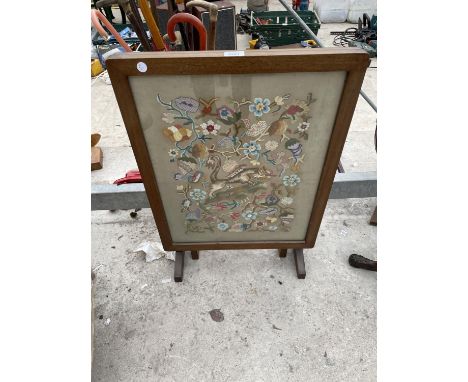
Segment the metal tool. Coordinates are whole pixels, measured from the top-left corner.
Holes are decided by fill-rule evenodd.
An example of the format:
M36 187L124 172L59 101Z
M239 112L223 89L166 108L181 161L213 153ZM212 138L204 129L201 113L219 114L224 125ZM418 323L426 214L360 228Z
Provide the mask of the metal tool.
M151 36L153 42L153 46L159 51L166 50L166 47L160 33L159 29L151 11L148 5L147 0L139 0L139 5L148 26Z
M144 49L152 52L153 48L149 40L143 25L138 9L136 5L135 0L99 0L96 4L96 6L101 7L108 6L116 4L120 6L124 9L125 13L133 27Z
M132 52L131 48L128 45L104 15L100 11L96 9L91 9L91 19L94 26L100 35L107 41L109 37L107 33L102 26L99 21L100 19L115 38L120 45L124 48L126 52Z
M193 7L198 6L205 9L209 12L210 21L210 25L208 33L208 39L207 50L215 50L216 40L216 31L218 12L218 5L202 0L192 0L186 4L187 10L191 11Z
M199 37L200 50L206 50L207 44L207 33L205 28L201 21L196 17L190 14L186 13L179 13L172 16L169 20L167 26L167 32L168 36L172 42L176 42L175 25L183 23L188 23L192 25L198 31Z

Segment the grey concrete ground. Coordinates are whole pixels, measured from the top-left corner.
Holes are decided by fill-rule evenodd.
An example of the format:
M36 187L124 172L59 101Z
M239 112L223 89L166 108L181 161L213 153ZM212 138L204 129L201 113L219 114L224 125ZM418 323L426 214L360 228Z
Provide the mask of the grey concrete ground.
M92 264L96 271L96 330L93 381L338 381L376 381L376 273L354 269L347 264L351 252L376 259L376 228L367 224L377 200L371 198L329 201L315 249L305 251L307 276L305 280L296 279L293 256L282 259L273 250L251 251L202 251L197 262L186 256L184 283L165 282L173 276L173 262L163 259L147 264L143 257L132 252L140 243L158 237L151 210L140 211L136 219L131 218L128 211L92 211ZM111 86L98 79L92 86L92 131L102 133L100 145L104 153L104 169L92 173L92 183L110 183L136 165L120 113ZM364 100L360 98L342 157L346 171L376 171L376 159L373 143L376 115ZM363 88L376 103L376 68L368 70ZM351 24L327 24L320 29L319 37L331 45L330 30L343 30ZM214 322L208 312L219 308L225 317L221 322ZM239 36L239 47L245 40L246 36ZM280 3L272 3L272 9L279 9Z

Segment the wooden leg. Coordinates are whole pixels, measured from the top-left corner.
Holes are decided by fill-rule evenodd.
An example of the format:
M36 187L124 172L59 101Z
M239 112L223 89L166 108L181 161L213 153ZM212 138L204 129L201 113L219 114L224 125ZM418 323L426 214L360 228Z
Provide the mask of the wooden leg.
M199 258L199 251L195 250L193 251L191 251L191 256L193 260L198 260Z
M303 249L301 248L299 249L294 249L294 256L296 268L297 276L300 279L305 279L306 275L304 259L303 253Z
M377 207L375 207L375 208L369 223L371 225L377 226Z
M177 282L182 282L183 278L184 260L184 256L185 252L183 251L176 251L175 257L174 274L174 281Z
M279 249L279 257L283 257L282 258L286 257L287 253L287 249Z

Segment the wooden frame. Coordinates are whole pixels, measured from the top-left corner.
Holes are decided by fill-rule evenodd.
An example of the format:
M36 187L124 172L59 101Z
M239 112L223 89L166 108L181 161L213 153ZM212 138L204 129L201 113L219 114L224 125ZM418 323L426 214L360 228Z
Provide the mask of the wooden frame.
M312 248L315 242L344 144L354 111L369 60L368 54L359 49L323 48L325 49L295 49L266 51L258 50L247 51L241 55L227 56L221 51L197 52L159 52L115 55L106 62L114 90L137 162L144 182L146 191L164 248L178 252L189 251L227 249L293 249ZM227 242L174 242L172 238L154 171L140 122L129 79L131 77L158 75L179 75L281 73L298 72L336 72L343 70L346 74L336 115L313 204L308 227L304 240ZM302 258L302 251L294 251L298 257Z

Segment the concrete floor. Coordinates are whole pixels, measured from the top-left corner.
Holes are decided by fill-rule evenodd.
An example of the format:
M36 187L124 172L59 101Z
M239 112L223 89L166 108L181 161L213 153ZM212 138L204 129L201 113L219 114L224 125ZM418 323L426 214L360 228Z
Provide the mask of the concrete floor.
M131 252L143 241L156 239L157 232L151 210L139 211L137 219L130 218L129 211L92 211L92 267L97 268L96 295L96 329L93 381L376 381L376 273L354 269L348 265L347 258L352 252L376 259L376 228L367 224L377 199L329 200L315 249L305 251L307 277L304 281L296 278L292 254L281 260L274 251L202 251L197 262L186 256L184 283L165 282L173 276L173 262L163 259L147 264L142 256ZM99 79L92 86L92 131L102 133L100 145L104 153L104 169L91 173L93 183L110 183L136 165L120 113L111 87ZM376 159L373 143L376 115L364 100L360 98L342 157L346 171L376 171ZM376 69L368 69L363 88L376 103ZM349 24L323 24L318 36L331 46L330 30L344 30ZM221 322L214 322L208 312L219 308L225 317ZM273 3L271 9L280 9L281 5Z

